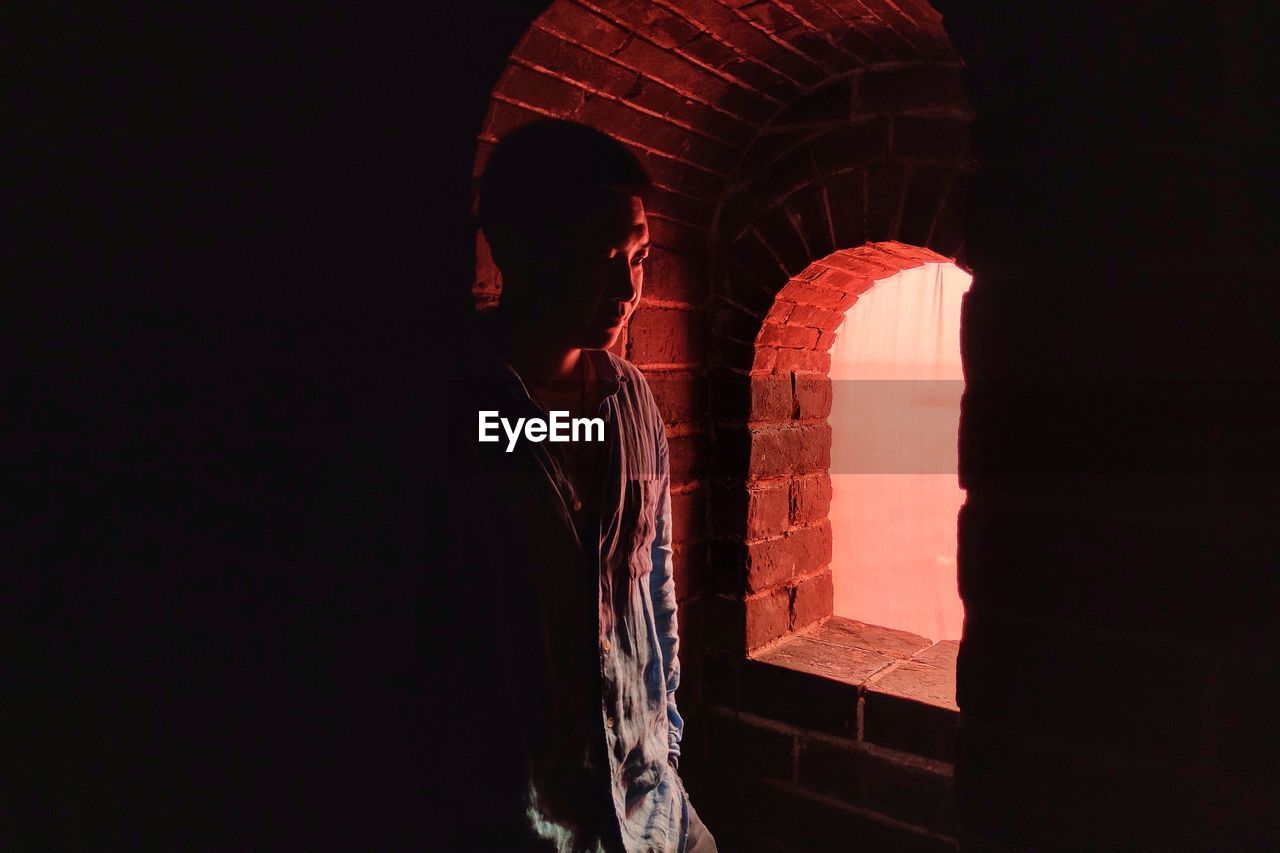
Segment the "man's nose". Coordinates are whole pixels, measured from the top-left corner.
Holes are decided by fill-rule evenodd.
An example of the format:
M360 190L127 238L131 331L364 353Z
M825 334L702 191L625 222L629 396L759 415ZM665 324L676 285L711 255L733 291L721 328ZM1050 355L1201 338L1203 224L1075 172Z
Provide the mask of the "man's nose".
M621 302L629 302L634 300L638 294L632 266L628 258L622 254L611 260L609 271L609 296Z

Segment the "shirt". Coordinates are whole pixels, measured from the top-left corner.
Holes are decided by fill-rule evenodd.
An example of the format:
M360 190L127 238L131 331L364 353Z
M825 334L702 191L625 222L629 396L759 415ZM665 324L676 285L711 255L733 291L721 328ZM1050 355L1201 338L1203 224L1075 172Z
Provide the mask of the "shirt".
M688 829L687 796L675 770L684 725L675 700L680 678L678 625L672 565L669 452L664 423L644 376L624 359L603 350L585 352L600 382L598 416L604 420L604 467L598 523L581 533L575 525L573 507L581 499L564 470L564 456L555 442L519 439L508 453L508 435L493 443L479 442L480 411L496 412L513 423L518 418L547 418L516 371L487 342L493 334L484 318L478 318L458 376L449 385L451 483L456 486L454 543L464 554L464 569L485 585L491 637L483 676L499 678L512 730L501 735L519 757L518 805L505 800L492 819L520 837L520 848L562 851L684 851Z

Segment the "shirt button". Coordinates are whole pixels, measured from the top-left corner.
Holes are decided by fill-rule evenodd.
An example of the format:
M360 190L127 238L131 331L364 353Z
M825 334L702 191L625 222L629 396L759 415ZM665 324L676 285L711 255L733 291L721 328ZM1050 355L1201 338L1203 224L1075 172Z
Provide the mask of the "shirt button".
M611 651L611 644L608 638L604 638L602 642L603 651L607 653Z
M613 728L614 724L614 719L611 717L607 717L606 722L606 726L611 729Z
M574 498L572 505L574 511L580 511L582 508L582 501L578 498Z

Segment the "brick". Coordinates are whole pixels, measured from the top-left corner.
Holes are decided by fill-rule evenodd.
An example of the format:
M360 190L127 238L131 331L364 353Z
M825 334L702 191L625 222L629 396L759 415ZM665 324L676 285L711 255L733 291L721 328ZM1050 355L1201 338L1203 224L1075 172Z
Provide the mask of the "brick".
M797 581L792 602L791 631L801 630L819 620L831 615L833 611L834 596L833 577L829 568L814 576Z
M756 355L756 350L753 345L724 338L714 333L711 337L711 350L709 364L714 370L748 371L752 369L752 365Z
M807 267L812 260L807 247L797 231L796 226L788 216L783 208L774 208L763 213L757 218L756 229L759 235L781 261L787 273L793 275Z
M707 411L707 389L705 381L693 373L663 373L648 373L646 380L665 423L669 426L696 423L702 420Z
M931 666L913 660L901 663L875 677L869 684L869 689L918 702L958 711L955 701L955 668Z
M786 837L804 850L820 851L853 850L882 851L898 853L941 853L955 850L954 842L899 823L878 819L867 812L848 808L828 800L809 796L799 790L772 780L750 778L743 781L742 821L749 827L767 834L777 834L781 827L789 827Z
M864 64L878 64L894 58L895 51L888 49L877 40L857 26L851 26L844 30L837 38L838 45L860 59Z
M835 250L822 186L814 185L793 193L787 200L783 208L805 244L808 258L822 258Z
M873 625L842 617L835 617L825 622L817 637L825 642L849 648L873 651L901 660L907 660L932 646L931 641L924 637L905 631Z
M710 759L733 772L745 772L788 781L793 775L794 738L790 734L752 722L724 709L709 709L706 718L708 753Z
M745 640L748 649L757 647L780 637L788 630L790 593L786 588L780 587L765 593L758 597L745 600Z
M651 3L642 3L635 0L592 0L592 5L602 10L611 17L624 21L637 33L668 49L674 49L693 38L699 30L684 19L661 7Z
M773 114L776 108L775 102L768 100L757 94L741 86L731 85L718 101L713 101L719 108L739 116L744 120L756 126L763 125Z
M769 347L757 347L754 352L750 367L753 374L768 373L774 371L780 350Z
M863 797L864 784L862 779L867 763L865 749L855 742L837 742L815 738L803 738L800 742L797 765L798 780L803 787L852 804L859 804Z
M955 834L954 780L950 765L870 750L862 746L812 738L801 741L798 760L800 785L818 792L936 832Z
M772 477L818 470L826 470L830 463L831 430L829 425L821 422L801 426L752 430L746 437L750 455L749 476L757 478Z
M703 462L707 457L707 438L701 434L669 437L669 462L672 486L697 480L702 472Z
M538 107L553 113L567 117L575 115L583 103L585 92L581 88L518 65L511 64L507 66L495 88L495 93L519 103Z
M829 475L824 472L817 475L797 477L790 481L789 493L790 523L795 524L805 524L826 519L829 514L832 491L832 483Z
M867 171L867 215L866 222L868 241L896 240L905 186L906 170L902 165L894 163L872 166Z
M901 697L891 693L881 692L872 685L868 690L864 707L864 738L868 742L913 754L948 762L954 761L957 720L959 716L957 711L934 704Z
M702 313L642 306L632 316L628 325L630 345L630 360L639 367L651 364L697 364L702 361L704 354L703 344L704 336L701 332Z
M759 93L777 101L786 102L795 95L796 89L795 84L784 76L779 74L775 68L761 63L752 58L738 56L730 52L730 58L717 66L725 73L739 81L747 90Z
M888 118L874 118L860 121L825 133L813 140L809 147L814 163L820 173L827 173L859 167L887 158L889 154L890 124Z
M954 672L959 648L959 641L953 640L943 640L915 654L912 660L926 665L945 668Z
M970 130L968 120L940 117L904 117L895 119L893 131L893 155L898 158L919 161L959 168L968 166Z
M861 778L860 801L867 807L879 813L953 837L956 833L955 783L951 766L943 763L896 757L892 754L867 752L864 756Z
M792 406L790 378L785 376L744 376L727 372L716 374L711 381L713 416L719 420L763 422L783 420L791 417Z
M537 20L537 27L552 31L578 44L591 46L595 50L608 54L614 53L630 41L632 37L627 31L591 12L568 4L549 7Z
M721 595L740 597L746 595L746 546L744 542L721 539L709 543L709 585L712 592Z
M697 227L663 218L655 213L647 218L651 242L653 246L690 254L702 251L705 247L707 237L705 231Z
M610 53L619 62L629 67L644 71L648 76L708 103L717 103L731 87L728 83L714 76L674 53L666 51L640 38L630 38L621 49ZM759 95L750 95L753 101L764 101Z
M782 325L767 323L762 328L756 343L761 346L772 346L794 348L813 348L816 344L819 330L790 325Z
M869 71L863 75L859 91L860 109L864 112L899 112L937 108L963 110L968 108L959 69L928 65Z
M749 593L759 592L790 580L793 576L809 574L831 562L831 531L829 525L824 524L811 527L795 528L785 535L769 539L747 542L746 587Z
M761 321L759 317L735 305L724 302L717 302L713 308L712 319L712 329L714 333L744 343L753 343L760 331Z
M749 231L734 244L729 253L736 263L748 271L756 278L766 284L776 281L780 289L788 274L774 254L768 249L755 231Z
M591 88L620 97L635 87L641 76L636 72L586 50L558 34L536 26L529 29L513 53L513 57L546 68L575 81L581 81Z
M851 61L847 54L833 45L828 39L826 33L818 34L803 28L780 36L787 42L793 46L802 56L814 60L825 69L824 77L845 72L851 67Z
M792 149L767 166L756 172L750 173L751 179L748 189L751 198L758 209L763 210L770 208L798 188L818 179L819 173L814 167L814 163L808 146L800 146Z
M795 405L794 414L797 419L826 419L831 411L833 390L830 378L814 375L796 375L795 380L794 397ZM817 342L816 337L812 340L815 347Z
M793 325L806 326L826 330L833 330L842 323L846 316L845 312L822 308L807 304L798 306L788 317L788 322Z
M826 84L815 91L792 101L787 108L774 119L775 125L842 120L849 120L852 112L852 80L845 79Z
M508 133L525 124L541 119L546 117L532 111L515 105L493 100L490 104L489 111L484 123L483 135L500 140Z
M696 543L689 545L678 545L674 548L672 561L677 601L683 603L692 598L701 594L705 586L705 578L707 574L707 550L703 544ZM682 627L681 632L682 638L684 633Z
M738 702L742 710L774 720L855 740L857 736L857 717L858 689L856 685L770 663L749 659L742 661L738 674Z
M813 284L803 283L793 280L787 284L782 295L799 305L811 306L828 310L835 310L839 308L843 295L842 291Z
M892 659L878 653L848 649L821 642L813 631L791 636L784 641L757 655L757 660L792 671L822 678L832 682L861 688L874 673L892 664Z
M776 323L783 324L787 322L792 312L796 308L796 303L786 299L778 298L769 309L765 319Z
M622 142L642 163L655 184L686 196L714 203L723 184L723 177L702 164L692 164L675 159L671 155L655 153L627 138L621 138ZM694 251L702 251L701 245Z
M751 539L777 535L783 532L789 525L788 512L789 499L787 483L761 485L748 489L748 497L746 511L746 538Z
M703 538L705 531L706 498L704 489L699 488L688 492L671 495L672 528L673 542L682 543Z
M707 650L705 672L707 680L703 693L710 699L735 706L738 700L738 678L736 665L730 664L746 652L745 603L739 598L715 593L704 600L704 618L703 631L704 649ZM731 655L727 660L715 656L716 651Z
M734 537L741 541L779 535L789 527L788 510L788 487L785 482L764 484L748 488L741 485L718 485L712 495L711 501L714 535Z
M676 220L705 229L709 228L714 214L714 205L706 200L694 198L659 187L651 187L645 209L648 214ZM686 263L695 263L705 266L700 255L689 255L680 252L677 259ZM650 268L656 268L658 259L651 255Z
M806 150L808 141L821 131L808 128L781 131L769 126L760 131L743 154L737 173L747 179L766 173L772 165L790 152Z
M773 370L780 372L787 372L808 373L826 375L830 372L831 361L830 354L824 351L797 349L779 349L773 363Z
M724 244L731 245L751 223L756 216L756 207L747 191L738 190L726 198L719 208L717 223L717 231Z
M726 144L713 140L668 121L631 108L627 104L603 98L593 98L585 102L577 113L578 120L622 138L638 142L681 160L697 163L712 171L719 171L736 158L736 151Z
M795 555L790 545L782 536L748 543L746 547L745 582L745 592L750 593L759 593L785 583L791 578L795 567Z

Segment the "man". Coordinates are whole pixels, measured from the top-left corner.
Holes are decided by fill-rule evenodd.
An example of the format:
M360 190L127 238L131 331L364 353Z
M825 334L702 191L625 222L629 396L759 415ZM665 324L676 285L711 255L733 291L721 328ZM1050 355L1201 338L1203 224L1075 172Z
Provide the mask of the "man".
M539 121L512 132L493 150L480 185L478 217L504 281L500 305L465 330L458 371L449 388L452 577L482 609L454 663L462 669L445 688L479 753L454 741L459 779L442 790L442 824L453 824L458 845L573 851L715 851L715 842L693 809L677 771L683 724L675 699L680 680L678 625L672 570L669 451L663 422L642 373L606 349L615 343L641 296L649 239L644 202L650 179L628 149L598 131L563 121ZM558 411L585 424L575 439L559 440L545 426Z

